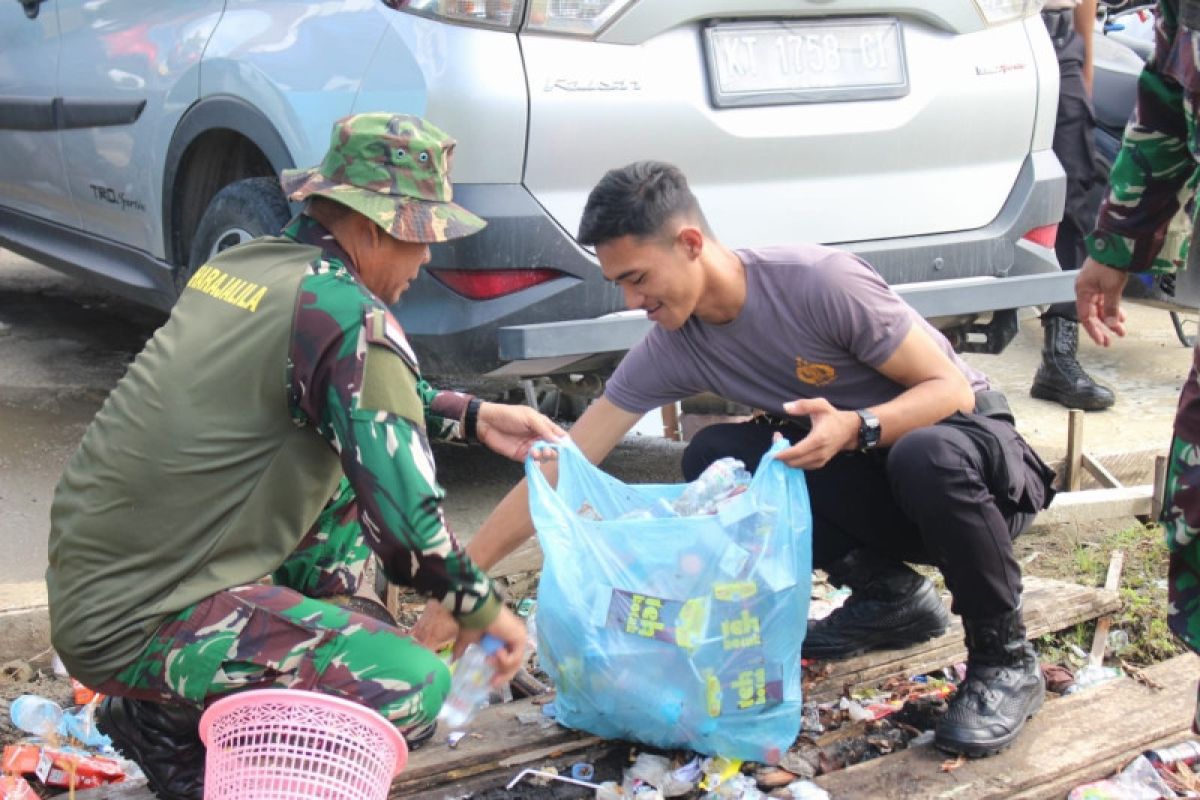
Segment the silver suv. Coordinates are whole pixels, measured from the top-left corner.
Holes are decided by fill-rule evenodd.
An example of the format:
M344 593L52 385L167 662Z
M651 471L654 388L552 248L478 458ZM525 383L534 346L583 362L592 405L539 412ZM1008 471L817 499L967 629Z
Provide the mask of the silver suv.
M428 373L444 379L482 374L502 382L535 375L591 387L648 326L643 316L621 312L621 294L602 280L593 255L573 238L587 192L606 169L642 158L669 160L685 169L720 238L733 247L801 240L837 244L864 255L923 312L966 348L999 351L1015 329L1015 313L994 311L1071 297L1069 276L1059 273L1051 245L1063 203L1064 177L1051 149L1058 71L1036 0L281 0L0 0L0 244L49 265L95 278L119 292L167 309L192 270L221 248L277 229L291 213L272 177L285 168L319 161L333 120L355 111L384 110L422 114L460 139L454 170L458 200L491 222L482 234L434 249L433 262L397 309Z

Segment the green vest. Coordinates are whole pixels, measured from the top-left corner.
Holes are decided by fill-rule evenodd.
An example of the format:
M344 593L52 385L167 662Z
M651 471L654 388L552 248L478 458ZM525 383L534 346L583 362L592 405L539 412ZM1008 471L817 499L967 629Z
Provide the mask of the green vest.
M334 491L342 472L336 453L311 427L299 427L291 417L287 385L290 340L299 287L320 250L282 238L266 238L226 251L196 272L165 325L157 332L104 403L59 482L52 507L47 580L53 643L72 675L93 687L135 660L163 619L220 590L256 581L279 566L296 547Z

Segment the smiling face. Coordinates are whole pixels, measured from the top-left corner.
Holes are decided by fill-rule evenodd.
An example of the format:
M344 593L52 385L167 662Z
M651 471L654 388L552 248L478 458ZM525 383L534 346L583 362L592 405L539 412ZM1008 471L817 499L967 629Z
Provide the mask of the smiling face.
M702 295L704 283L702 271L698 259L700 241L693 242L690 233L696 228L685 228L675 236L645 237L625 236L598 244L596 250L604 276L622 288L627 308L645 310L649 319L669 330L678 330L694 312Z

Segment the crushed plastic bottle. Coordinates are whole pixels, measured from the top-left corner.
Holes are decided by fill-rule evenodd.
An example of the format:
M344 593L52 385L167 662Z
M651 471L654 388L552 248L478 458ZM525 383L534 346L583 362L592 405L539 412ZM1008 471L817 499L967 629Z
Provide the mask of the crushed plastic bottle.
M468 646L455 667L450 690L438 717L452 729L461 728L469 723L478 711L486 705L490 691L494 670L487 658L504 646L502 640L486 633L480 643Z
M706 468L697 479L689 483L673 503L674 510L681 516L689 516L712 513L720 502L745 489L749 484L752 476L745 469L742 461L729 457L725 457L715 461Z
M10 715L13 725L23 731L41 737L46 738L59 732L64 720L64 710L51 700L36 695L26 694L16 698L10 705Z

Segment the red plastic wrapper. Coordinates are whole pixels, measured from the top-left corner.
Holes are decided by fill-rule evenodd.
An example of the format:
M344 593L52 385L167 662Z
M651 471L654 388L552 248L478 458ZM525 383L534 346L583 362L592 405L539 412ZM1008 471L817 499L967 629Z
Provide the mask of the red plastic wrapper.
M39 800L39 797L22 775L0 775L0 800Z
M103 695L89 688L75 678L71 678L70 681L73 691L75 705L84 705L103 698Z
M75 789L88 789L123 781L125 775L118 762L106 757L64 751L29 743L5 746L0 766L2 772L36 776L44 785L70 788L73 781Z

